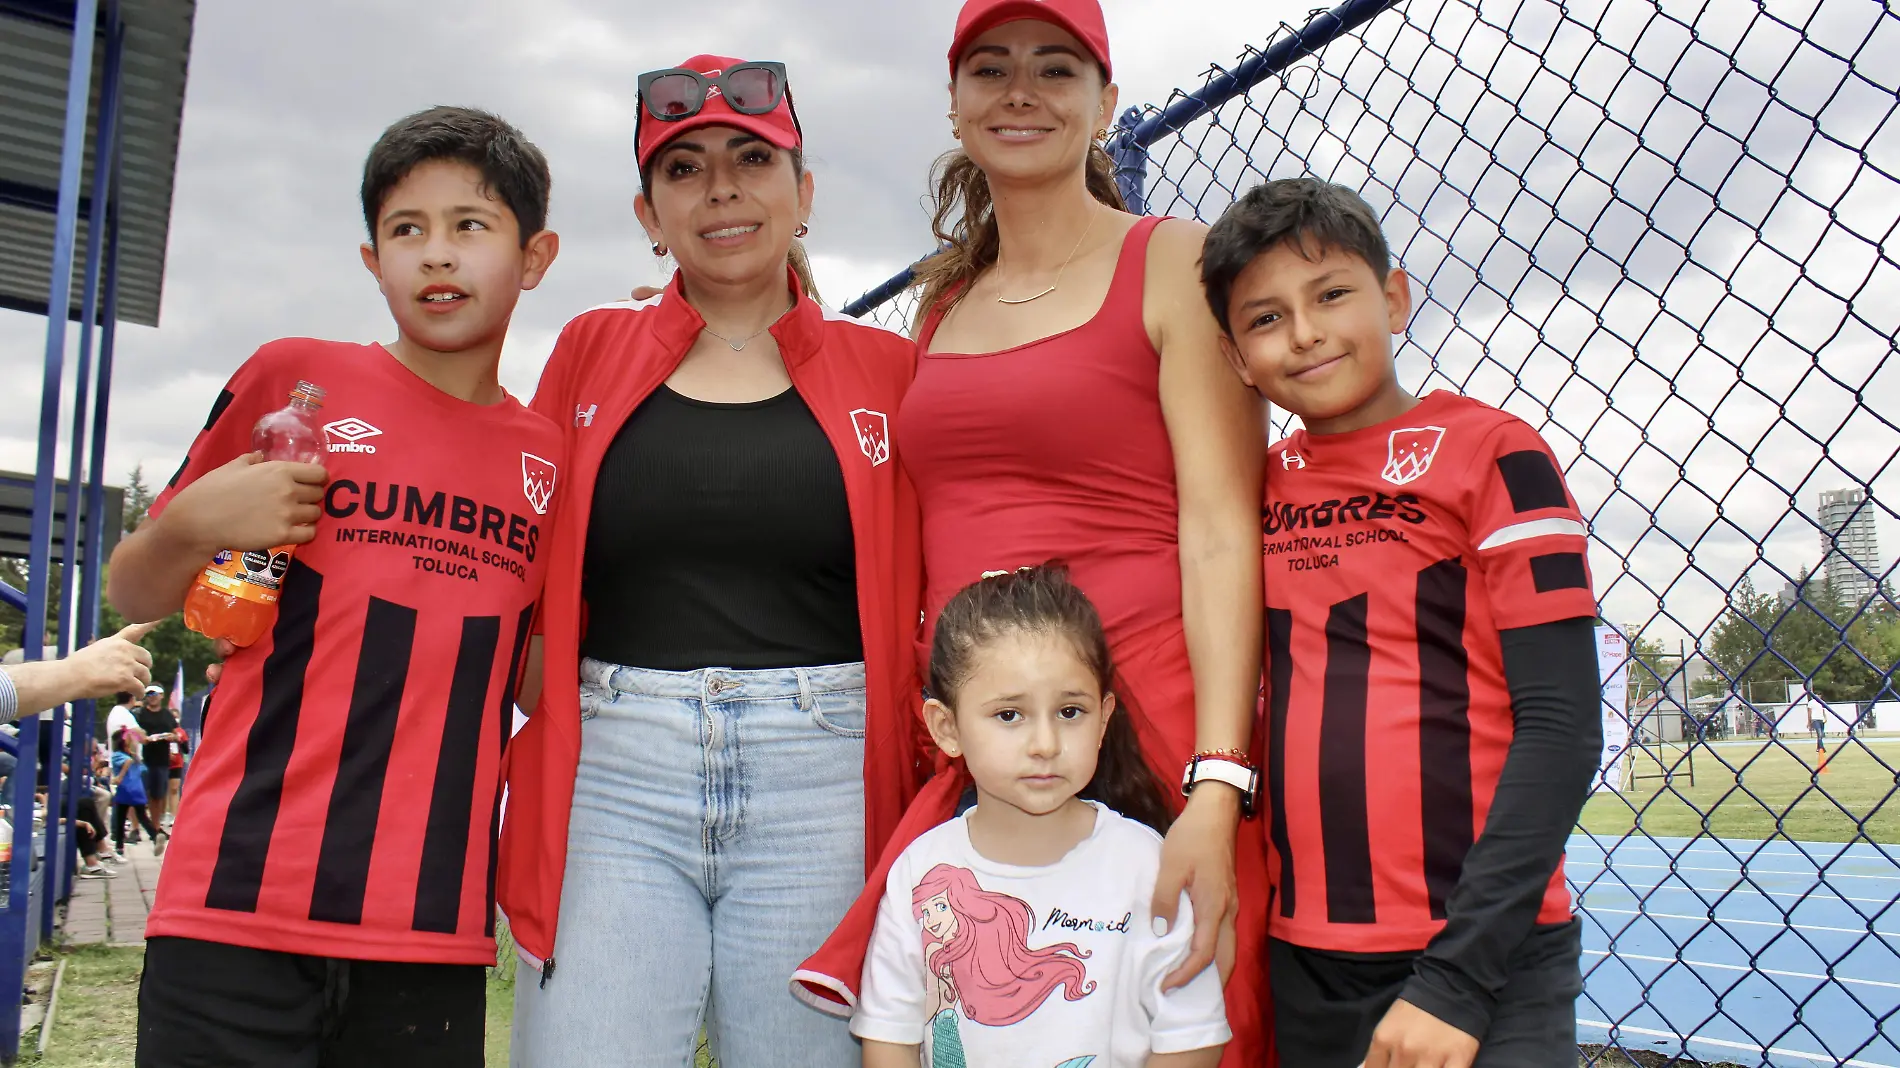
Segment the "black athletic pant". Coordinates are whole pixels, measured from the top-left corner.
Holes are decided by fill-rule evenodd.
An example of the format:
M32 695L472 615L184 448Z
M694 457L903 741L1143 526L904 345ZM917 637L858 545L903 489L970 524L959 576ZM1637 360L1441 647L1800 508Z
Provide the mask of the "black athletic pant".
M1282 1064L1294 1068L1356 1068L1364 1061L1373 1032L1412 974L1413 954L1346 954L1307 949L1272 938L1269 950L1276 1041ZM1536 926L1510 959L1509 981L1498 997L1473 1068L1574 1068L1577 1062L1575 1003L1583 988L1579 965L1581 925L1576 919L1567 924Z
M483 966L360 961L282 953L176 937L149 938L139 994L138 1068L483 1068L486 1015L486 970Z
M116 849L123 853L125 841L125 822L128 811L136 814L137 820L148 836L155 841L159 832L148 814L147 806L143 804L131 805L115 802L113 809L113 820L112 833Z
M82 856L89 858L97 856L100 842L108 832L107 826L99 814L90 793L86 792L76 800L75 811L76 820L92 828L90 833L76 826L74 828L76 841Z

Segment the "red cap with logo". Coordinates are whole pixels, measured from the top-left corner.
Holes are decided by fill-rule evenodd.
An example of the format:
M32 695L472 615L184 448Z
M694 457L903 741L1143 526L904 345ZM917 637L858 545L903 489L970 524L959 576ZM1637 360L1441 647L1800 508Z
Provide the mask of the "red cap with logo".
M975 38L1004 23L1020 20L1031 20L1047 22L1061 27L1080 40L1102 66L1107 77L1113 79L1105 17L1098 0L968 0L961 9L949 55L950 73L954 79L959 60Z
M654 102L641 99L636 148L637 162L642 168L663 145L689 131L713 125L734 127L755 134L782 150L801 147L802 138L791 107L789 92L781 85L777 105L763 114L748 114L732 109L726 98L726 91L716 84L705 88L704 100L695 114L673 121L658 119L650 108ZM699 55L683 61L678 69L694 71L710 80L715 80L743 61L730 57Z

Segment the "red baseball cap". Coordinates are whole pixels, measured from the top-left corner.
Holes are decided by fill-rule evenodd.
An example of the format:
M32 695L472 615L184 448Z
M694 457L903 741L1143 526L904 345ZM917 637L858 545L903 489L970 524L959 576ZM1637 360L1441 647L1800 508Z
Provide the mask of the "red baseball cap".
M646 101L640 101L636 152L638 165L644 167L652 156L667 143L688 131L714 125L735 127L755 134L782 150L801 147L802 137L792 111L788 87L772 111L762 114L746 114L733 110L717 85L707 88L704 101L697 113L677 121L658 120L646 112ZM730 57L697 55L679 64L679 68L693 71L712 79L744 61Z
M961 56L975 38L995 27L1011 21L1030 20L1047 22L1061 27L1080 40L1102 66L1107 77L1112 81L1112 69L1105 18L1098 0L968 0L961 9L948 59L953 80Z

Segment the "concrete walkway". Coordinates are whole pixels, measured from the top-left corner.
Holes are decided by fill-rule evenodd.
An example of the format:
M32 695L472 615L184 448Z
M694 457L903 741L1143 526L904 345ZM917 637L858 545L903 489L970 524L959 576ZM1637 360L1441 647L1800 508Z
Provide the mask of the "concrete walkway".
M145 923L158 882L163 860L154 856L148 840L126 846L126 862L116 865L117 877L109 879L75 879L73 893L67 904L62 928L69 944L143 945L145 938Z

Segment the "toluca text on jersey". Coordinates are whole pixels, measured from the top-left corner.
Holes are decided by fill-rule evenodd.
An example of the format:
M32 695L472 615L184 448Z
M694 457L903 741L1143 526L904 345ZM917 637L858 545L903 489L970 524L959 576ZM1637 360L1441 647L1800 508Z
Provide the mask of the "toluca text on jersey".
M1369 522L1393 518L1415 525L1426 521L1428 515L1419 505L1419 497L1409 493L1393 495L1380 492L1374 495L1357 495L1345 500L1335 499L1297 506L1285 503L1271 503L1262 510L1262 530L1264 535L1272 535L1281 531Z
M332 519L347 519L358 516L376 522L393 522L442 529L488 541L533 563L539 544L539 525L530 518L460 496L403 485L369 482L363 487L348 479L337 479L329 484L324 497L324 512ZM477 560L482 554L476 549L453 541L397 531L357 528L337 530L337 540L399 545L403 547L435 549L436 541L461 546L458 555ZM506 566L504 557L493 554L497 566Z

